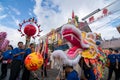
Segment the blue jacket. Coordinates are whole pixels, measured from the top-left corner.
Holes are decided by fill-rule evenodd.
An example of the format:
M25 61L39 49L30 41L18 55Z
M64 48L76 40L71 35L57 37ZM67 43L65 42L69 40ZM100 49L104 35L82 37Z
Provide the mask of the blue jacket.
M68 73L67 78L67 80L81 80L78 78L78 74L74 69L72 72Z
M115 55L117 54L110 54L109 53L108 58L110 61L110 63L116 63L117 56Z
M27 56L28 55L31 53L31 49L29 48L28 47L25 51L24 58L24 60Z
M120 62L120 54L116 54L118 62Z
M26 49L25 54L25 55L29 55L31 53L31 49L30 48Z
M21 52L25 52L25 50L23 49L15 48L14 50L13 48L12 55L19 54ZM19 55L15 57L13 57L13 60L23 60L23 54L21 55Z
M6 51L2 54L3 56L4 61L5 60L10 59L12 59L12 50L8 50Z

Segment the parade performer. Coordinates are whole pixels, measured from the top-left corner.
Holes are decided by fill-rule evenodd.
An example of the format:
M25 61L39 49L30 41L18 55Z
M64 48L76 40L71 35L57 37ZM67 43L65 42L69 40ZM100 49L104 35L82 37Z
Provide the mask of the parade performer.
M12 52L13 57L11 67L10 75L9 80L16 80L19 75L21 68L21 67L23 60L23 55L25 52L24 48L22 47L24 47L23 42L18 42L18 47L14 48Z
M110 48L111 49L109 49L111 53L107 56L108 60L110 63L109 67L107 68L109 69L108 78L107 80L111 80L113 72L114 70L115 74L115 80L119 80L118 66L117 63L117 57L118 51L115 50Z
M35 50L33 51L31 50L36 48L35 47L32 43L30 46L30 48L28 48L28 47L30 43L31 38L35 39L37 37L41 35L39 35L41 31L40 29L40 25L37 24L37 20L33 17L34 18L29 18L28 20L24 20L20 25L19 23L19 29L18 30L22 35L20 36L25 36L26 40L25 47L25 54L23 55L24 59L23 62L24 62L24 66L23 71L22 80L28 80L30 75L29 76L30 72L31 71L35 71L39 69L43 63L43 59L39 51L39 47L35 52ZM22 27L24 27L23 31L22 28ZM29 75L26 75L27 74Z
M25 58L31 53L35 52L35 44L33 43L31 43L27 49L26 49L24 57ZM30 71L24 66L22 77L22 80L29 80L30 76Z
M12 52L13 48L12 45L8 45L7 48L7 50L6 51L2 53L2 55L1 59L2 59L1 72L2 73L0 77L0 80L5 78L7 75L7 68L10 63L11 63L12 59Z
M93 79L96 80L100 79L102 78L101 74L102 74L100 70L101 68L100 64L99 66L100 63L98 63L98 50L96 44L96 35L93 33L88 33L80 31L79 29L74 26L76 25L70 24L66 24L62 26L61 35L62 33L63 38L67 40L67 41L71 43L71 45L72 45L70 49L67 49L69 50L65 52L61 50L57 50L52 53L52 56L58 64L59 66L63 66L61 65L66 64L71 66L75 66L77 63L78 65L78 63L82 56L84 59L84 61L87 66L90 67L91 71L92 71L93 75L95 75ZM88 80L90 80L89 78Z

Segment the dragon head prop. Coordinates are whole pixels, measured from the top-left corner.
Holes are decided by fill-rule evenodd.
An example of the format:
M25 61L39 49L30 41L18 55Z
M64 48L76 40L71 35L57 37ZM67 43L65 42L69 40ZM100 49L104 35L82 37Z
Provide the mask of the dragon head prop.
M81 58L82 57L83 57L82 60L83 58L87 66L90 66L91 63L94 68L94 71L98 71L96 72L98 73L94 72L95 76L99 76L100 79L101 77L102 76L96 74L102 74L102 70L100 70L102 66L101 62L100 64L98 60L101 56L99 56L99 52L98 45L97 46L98 42L96 40L97 38L95 37L97 37L95 33L89 32L88 33L83 31L82 31L75 26L76 25L70 24L66 24L62 26L61 33L63 37L63 39L66 39L71 45L69 49L67 51L57 50L52 53L52 56L55 62L56 63L60 66L65 65L74 66L79 63L79 62ZM97 65L98 64L100 65Z
M59 60L61 60L63 64L72 65L76 65L79 61L81 57L81 56L87 58L92 58L92 59L96 58L97 50L95 42L96 37L95 34L91 33L87 33L83 31L82 31L75 27L75 25L70 24L66 24L62 26L61 33L64 39L65 39L72 45L71 48L70 48L65 52L61 50L57 50L52 53L53 58L54 57L56 57L56 60L59 56Z

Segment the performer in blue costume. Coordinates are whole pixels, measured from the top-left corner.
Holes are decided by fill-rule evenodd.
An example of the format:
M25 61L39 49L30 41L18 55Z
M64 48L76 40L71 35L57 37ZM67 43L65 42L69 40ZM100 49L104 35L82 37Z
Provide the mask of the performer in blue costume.
M12 50L14 51L12 53L13 57L13 61L12 61L10 75L9 80L16 80L19 75L21 68L21 66L23 62L23 54L25 54L25 52L23 42L18 42L18 47Z
M28 70L27 69L24 65L22 77L22 80L29 80L30 75L30 71ZM24 55L24 60L27 56L28 55L33 52L35 51L35 45L32 43L31 43L29 48L27 48Z
M1 69L1 73L2 73L0 77L0 80L5 78L7 74L7 67L10 62L11 64L12 56L12 52L13 48L12 45L8 45L7 50L8 51L3 52L2 57L1 55L2 62Z
M115 60L117 60L117 56L116 55L115 50L111 49L109 49L111 53L108 55L108 59L110 63L109 70L108 79L106 80L111 80L112 74L114 70L115 74L115 80L118 80L117 77L118 79L116 66L117 61Z
M73 66L67 66L69 65L65 66L65 69L64 67L66 74L67 72L66 77L66 79L69 80L80 80L80 78L78 76L77 70L76 72L73 68Z

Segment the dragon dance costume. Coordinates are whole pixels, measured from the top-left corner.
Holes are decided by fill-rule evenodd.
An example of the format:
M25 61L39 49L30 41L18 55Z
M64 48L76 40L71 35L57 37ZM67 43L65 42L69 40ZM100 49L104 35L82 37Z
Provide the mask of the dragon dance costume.
M82 57L85 63L85 65L87 65L93 73L93 75L95 79L95 80L99 80L99 79L103 78L104 70L105 56L101 48L97 45L96 44L96 35L97 37L96 33L92 33L92 32L87 33L84 31L82 31L75 26L76 25L70 24L66 24L62 26L62 30L61 31L62 37L68 41L72 46L70 46L70 48L66 51L59 50L55 50L52 54L52 56L56 63L57 63L61 66L62 65L66 65L64 64L74 66L80 62L78 61L80 61ZM88 80L90 80L89 78ZM82 68L83 70L83 67Z

